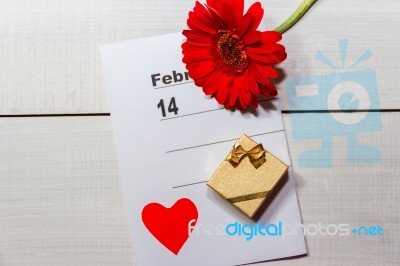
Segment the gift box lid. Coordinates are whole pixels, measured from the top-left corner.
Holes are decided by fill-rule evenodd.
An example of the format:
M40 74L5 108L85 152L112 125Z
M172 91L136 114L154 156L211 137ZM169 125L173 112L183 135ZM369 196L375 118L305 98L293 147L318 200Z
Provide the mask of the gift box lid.
M210 179L207 184L224 198L232 203L248 216L252 217L268 196L273 190L288 170L288 166L266 150L265 150L265 161L259 166L255 166L251 161L250 156L243 156L237 165L233 165L229 160L225 159L218 168ZM240 145L245 151L249 151L258 145L257 143L244 134L237 142L233 149ZM226 157L229 158L230 154Z

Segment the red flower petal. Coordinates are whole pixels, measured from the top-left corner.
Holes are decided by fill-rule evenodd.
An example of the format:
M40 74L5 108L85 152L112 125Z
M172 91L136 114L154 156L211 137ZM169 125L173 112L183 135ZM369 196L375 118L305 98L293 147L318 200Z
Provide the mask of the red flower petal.
M197 66L193 67L193 69L189 69L189 76L194 80L205 76L214 70L213 64L210 62L206 62ZM191 68L190 66L189 68Z
M274 49L274 51L270 53L258 54L259 53L254 53L252 52L257 50L248 49L247 48L249 56L249 57L257 61L262 64L266 64L270 65L273 64L277 64L285 60L287 56L284 47L278 44L274 44L276 45L273 45ZM257 52L260 51L259 49Z
M226 23L218 12L215 7L213 7L208 4L207 3L207 8L212 17L213 17L214 21L217 21L219 25L219 29L225 29L227 28Z
M215 1L213 0L209 1L211 0L207 1L207 6L213 10L214 12L218 14L218 15L227 27L232 29L236 28L240 20L243 15L244 5L244 1L242 0L221 0Z
M260 87L260 92L264 95L268 97L276 96L278 94L276 89L274 85L271 83L264 85L261 84Z
M229 93L229 86L230 84L225 80L224 80L218 89L215 96L216 99L219 104L224 105L225 102Z
M209 79L212 74L213 76L213 72L210 72L210 73L200 78L195 79L194 82L196 86L200 87L204 87L204 86Z
M210 56L210 49L206 47L205 48L201 47L196 47L192 46L187 43L183 43L185 44L182 44L182 48L185 50L185 54L189 54L190 56L195 58L202 57L206 57Z
M219 21L216 21L205 6L196 1L195 8L194 6L193 13L195 13L197 16L193 18L196 19L207 26L216 30L217 30L220 28Z
M243 89L239 95L240 107L241 105L242 109L244 109L248 108L249 104L250 106L251 100L251 93L249 92L244 91Z
M262 38L262 36L261 32L257 31L249 31L248 33L243 36L243 40L245 44L249 44L254 43L258 41Z
M230 90L228 99L226 103L225 104L226 107L229 108L233 107L235 104L239 94L239 87L233 86Z
M254 63L256 63L266 65L275 64L280 62L279 58L275 55L273 54L269 54L261 55L253 54L252 56L251 54L251 59L256 61L258 61Z
M214 59L211 57L207 57L193 58L186 56L184 56L182 60L182 62L186 64L186 69L192 64L200 64L207 61L211 61Z
M189 17L187 21L188 26L193 30L198 30L207 32L211 34L215 34L219 27L218 26L218 21L213 18L213 17L207 9L206 7L205 7L197 1L196 0L195 8L194 6L193 12L189 12Z
M262 33L263 37L262 38L262 42L273 44L274 44L282 39L282 37L281 33L274 31L265 31L263 32Z
M272 31L261 32L257 30L264 12L260 3L253 4L243 16L244 0L207 0L207 6L196 2L192 12L189 13L187 23L190 30L184 30L183 34L187 39L182 45L183 61L186 65L189 75L194 81L196 85L202 87L205 94L214 96L216 100L227 108L235 107L239 109L246 109L251 105L257 108L259 94L274 96L278 93L269 79L278 77L278 72L272 65L283 61L287 55L284 47L277 43L282 37L280 33Z
M190 39L197 42L203 42L208 43L212 42L212 38L211 37L204 34L198 33L200 32L196 32L189 30L185 30L181 33L185 36L189 39Z
M254 77L257 82L261 84L268 84L270 82L268 78L264 73L262 70L262 67L256 67L257 64L251 64L251 72L248 74L252 73L250 74L254 75Z
M262 66L256 63L252 64L251 63L252 69L253 71L259 81L264 80L261 77L265 77L266 79L271 78L276 78L280 75L279 74L276 70L276 69L271 66ZM262 82L262 84L267 84L264 82ZM259 78L260 77L260 80Z
M215 35L217 31L211 27L201 22L201 20L196 18L196 13L192 12L190 12L189 15L189 19L187 20L187 24L191 30L198 31L200 31L208 33L211 35Z
M186 68L189 71L191 71L197 68L203 68L205 69L210 68L215 69L215 67L213 65L212 61L208 60L203 60L205 61L198 60L200 61L195 61L189 62L191 63L187 65Z
M246 78L246 75L239 75L241 76L237 76L233 81L233 84L231 89L229 93L228 105L232 107L235 103L238 97L239 93L240 90L246 86L247 86L245 78Z
M217 7L217 0L207 0L207 1L206 3L209 8L211 8L216 9Z
M216 10L217 12L225 23L228 28L235 28L235 23L234 19L232 15L232 9L228 1L224 0L218 0L220 1L216 1Z
M203 87L203 90L206 95L211 95L215 93L218 89L220 85L220 84L224 79L224 77L222 77L222 72L218 71L213 71L215 72L212 72L208 80Z
M249 31L255 31L259 25L262 19L264 12L264 11L261 6L261 3L257 2L252 5L244 16L241 20L238 27L238 31L240 35L242 35Z
M233 16L235 23L235 28L237 28L239 24L242 17L243 17L244 9L244 1L242 0L230 0L230 4L233 10L232 9L232 14L229 15Z
M276 50L274 54L278 57L279 61L276 63L279 63L283 61L287 58L287 54L285 50L285 47L284 46L279 44L275 44L275 48Z
M252 21L252 19L251 15L246 14L246 15L242 17L239 23L237 30L239 34L239 35L243 36L244 33L246 33Z
M249 77L248 73L246 76L247 76L248 85L250 90L252 94L257 95L260 93L259 90L258 85L254 77L254 76Z
M258 106L258 97L253 95L252 98L252 99L251 103L254 108L257 108Z
M204 47L211 48L213 45L213 43L197 42L187 39L189 40L185 40L187 41L180 46L183 48L185 47L183 45L185 44L189 46L196 47Z
M262 44L262 43L258 45L248 45L246 49L249 54L266 54L271 53L276 51L276 47L274 45L270 44Z

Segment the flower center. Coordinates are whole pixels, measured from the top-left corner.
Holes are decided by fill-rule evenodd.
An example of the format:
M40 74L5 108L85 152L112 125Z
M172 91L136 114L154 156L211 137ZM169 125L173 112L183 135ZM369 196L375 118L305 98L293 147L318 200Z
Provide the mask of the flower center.
M243 72L248 64L248 58L246 52L244 43L238 35L230 31L226 30L219 30L218 33L217 46L219 54L224 63L234 69L238 72Z

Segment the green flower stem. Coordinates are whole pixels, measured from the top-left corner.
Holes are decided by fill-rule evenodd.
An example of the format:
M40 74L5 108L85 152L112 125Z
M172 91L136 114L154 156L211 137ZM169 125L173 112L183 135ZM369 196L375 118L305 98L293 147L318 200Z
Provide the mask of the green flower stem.
M301 4L290 17L275 29L275 31L282 33L286 32L289 29L297 23L302 17L318 0L304 0Z

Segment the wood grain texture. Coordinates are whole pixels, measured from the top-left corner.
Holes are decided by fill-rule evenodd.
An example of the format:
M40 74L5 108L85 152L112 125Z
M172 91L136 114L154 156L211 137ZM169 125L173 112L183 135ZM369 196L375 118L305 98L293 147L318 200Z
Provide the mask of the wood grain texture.
M40 1L20 0L1 0L0 8L0 115L68 113L103 113L108 111L99 53L99 45L124 40L180 31L186 27L187 12L192 9L194 1L162 0L44 0ZM341 65L337 39L346 37L349 42L347 63L354 62L361 53L370 48L375 55L355 69L372 69L376 71L381 105L383 109L398 108L396 101L400 96L400 92L397 88L400 54L396 52L400 42L400 17L398 13L400 2L396 0L389 0L384 3L368 0L338 0L334 1L320 0L298 25L284 35L283 43L286 45L289 57L280 67L284 69L285 77L277 83L283 99L283 109L288 109L285 82L287 78L321 75L341 71L332 69L314 59L316 52L321 51L337 65ZM262 28L273 29L291 14L302 0L287 1L271 0L262 2L266 11ZM254 1L246 1L248 7Z
M118 265L133 265L126 213L123 203L110 117L56 117L52 118L0 118L0 265L9 266ZM374 145L381 150L383 158L380 164L356 165L348 164L343 153L347 145L346 140L342 138L334 139L333 167L326 169L303 169L298 167L297 158L302 151L319 145L318 140L304 142L292 140L289 115L284 115L290 150L296 175L296 184L304 223L338 224L345 223L355 226L366 225L381 225L384 229L384 237L371 237L307 236L309 257L268 263L264 265L399 265L400 234L398 230L400 223L399 191L400 185L398 159L400 155L400 144L396 141L399 137L398 129L399 113L382 113L383 130L360 137L360 142ZM303 114L310 117L316 114Z
M45 117L41 118L0 118L0 266L132 265L131 246L119 177L117 161L109 117ZM40 1L18 0L1 0L0 5L0 115L37 114L102 113L108 112L98 45L124 40L180 31L184 28L188 11L192 9L194 1L162 0L44 0ZM325 169L305 169L299 167L298 158L302 151L320 146L320 140L294 141L289 115L284 115L290 150L296 175L296 183L304 223L346 223L354 226L379 224L385 229L383 237L348 237L308 236L309 257L269 263L264 265L400 265L400 234L399 179L400 167L398 160L400 153L398 126L400 113L382 113L383 127L381 131L361 134L358 141L378 147L382 153L382 163L355 165L347 163L345 151L347 144L346 137L334 137L333 142L333 167ZM334 1L320 0L301 22L283 36L289 57L281 66L286 76L278 82L284 111L288 109L286 83L289 78L316 76L351 71L341 67L338 39L348 38L346 66L355 61L361 53L370 48L374 56L351 70L371 69L376 72L381 109L397 109L400 92L397 88L400 56L396 49L400 43L400 2L396 0L384 1L340 0ZM285 1L271 0L262 2L266 10L263 28L270 29L275 27L294 11L301 0ZM323 52L339 69L331 69L314 58L318 51ZM303 114L312 120L317 114ZM247 7L254 1L246 1Z
M130 242L118 174L117 162L112 135L108 118L15 118L11 119L0 119L0 229L0 266L27 265L130 265L131 261Z

